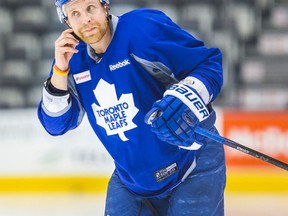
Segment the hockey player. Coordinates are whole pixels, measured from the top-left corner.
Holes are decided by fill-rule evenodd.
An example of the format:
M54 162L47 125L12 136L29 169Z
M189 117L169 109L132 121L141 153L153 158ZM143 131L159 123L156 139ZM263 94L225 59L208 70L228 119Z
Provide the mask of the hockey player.
M115 162L115 170L109 182L106 200L105 215L114 216L131 215L129 216L146 215L179 216L183 215L204 216L224 216L223 194L225 186L225 162L223 146L194 133L195 127L203 127L215 133L215 114L210 103L218 96L222 83L221 52L216 48L206 48L202 41L198 40L175 24L163 13L157 10L145 9L138 9L119 16L109 15L109 0L55 0L56 5L61 22L65 23L70 27L63 32L55 42L55 56L49 78L44 83L43 96L38 109L39 119L48 133L54 136L63 134L77 127L86 113L91 126Z

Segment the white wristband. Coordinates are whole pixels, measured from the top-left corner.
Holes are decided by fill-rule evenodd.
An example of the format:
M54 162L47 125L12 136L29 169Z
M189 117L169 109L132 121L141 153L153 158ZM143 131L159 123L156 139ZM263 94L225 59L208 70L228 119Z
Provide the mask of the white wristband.
M189 76L184 79L185 80L180 81L180 83L190 86L194 89L196 90L203 100L206 105L210 102L213 96L212 94L211 97L206 87L203 83L203 82L196 78L191 76Z
M47 91L45 87L43 87L43 99L42 99L44 107L50 112L53 113L57 113L65 109L69 104L68 100L70 96L70 94L69 94L62 96L56 96L52 95Z

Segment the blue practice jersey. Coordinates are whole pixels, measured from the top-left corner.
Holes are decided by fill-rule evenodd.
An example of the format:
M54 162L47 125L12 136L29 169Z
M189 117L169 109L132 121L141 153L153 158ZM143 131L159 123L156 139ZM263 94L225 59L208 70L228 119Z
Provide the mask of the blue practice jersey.
M182 149L159 140L150 130L150 126L145 124L144 117L155 101L160 99L168 86L183 79L188 76L196 77L206 86L212 101L217 97L222 85L221 52L215 48L206 48L203 43L181 29L164 14L159 11L147 9L139 9L125 14L121 16L112 18L114 28L112 41L103 56L97 61L89 51L89 47L81 41L77 48L79 52L70 59L69 85L70 99L69 104L65 109L55 113L48 112L41 101L38 111L39 119L47 131L54 136L63 134L79 125L85 112L91 125L91 126L115 162L115 166L121 180L133 192L142 196L153 196L163 193L176 186L192 171L196 164L195 159L197 151L190 151Z

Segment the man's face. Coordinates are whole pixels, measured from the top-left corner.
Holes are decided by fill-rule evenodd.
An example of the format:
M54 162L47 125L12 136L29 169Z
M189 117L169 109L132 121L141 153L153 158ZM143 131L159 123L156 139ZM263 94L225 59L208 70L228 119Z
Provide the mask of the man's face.
M94 44L100 42L105 35L108 29L107 13L107 9L101 5L100 0L72 0L64 5L64 9L65 13L68 18L68 24L79 37L85 42L89 44Z

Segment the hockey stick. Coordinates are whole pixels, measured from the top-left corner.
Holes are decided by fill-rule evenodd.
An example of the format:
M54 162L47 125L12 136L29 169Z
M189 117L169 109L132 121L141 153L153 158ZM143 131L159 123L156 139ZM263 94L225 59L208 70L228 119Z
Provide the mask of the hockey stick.
M195 130L196 133L203 136L213 140L219 143L224 144L230 147L257 158L274 165L281 168L285 170L288 170L288 164L285 163L269 156L252 149L242 145L234 141L228 139L217 134L211 132L207 130L200 127L196 127Z

